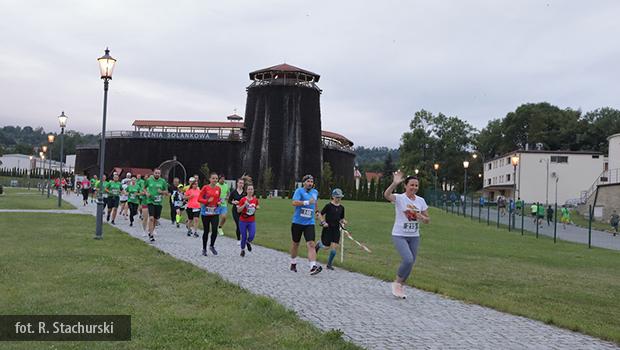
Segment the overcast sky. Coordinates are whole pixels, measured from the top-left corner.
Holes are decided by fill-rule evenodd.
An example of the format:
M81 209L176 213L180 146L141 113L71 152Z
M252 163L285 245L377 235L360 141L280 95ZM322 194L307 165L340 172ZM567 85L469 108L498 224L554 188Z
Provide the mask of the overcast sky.
M249 72L284 62L321 74L322 129L342 133L358 145L396 147L414 112L423 109L461 117L481 129L492 118L502 117L522 103L546 101L556 105L586 111L605 106L619 108L618 83L620 76L620 1L497 1L187 1L58 1L0 0L0 125L42 126L47 130L57 128L57 117L63 109L69 117L69 128L94 134L101 130L103 84L99 79L96 61L107 45L118 62L110 88L107 130L129 130L134 119L223 120L236 109L243 117Z

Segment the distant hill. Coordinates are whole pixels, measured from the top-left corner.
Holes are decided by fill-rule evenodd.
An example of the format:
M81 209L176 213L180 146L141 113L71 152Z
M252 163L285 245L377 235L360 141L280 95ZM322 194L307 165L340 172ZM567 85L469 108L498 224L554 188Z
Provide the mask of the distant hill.
M389 154L391 157L391 161L394 165L399 163L399 149L391 149L387 147L371 147L369 148L361 146L353 148L356 155L356 159L355 161L363 171L376 171L380 172L384 170L385 163Z

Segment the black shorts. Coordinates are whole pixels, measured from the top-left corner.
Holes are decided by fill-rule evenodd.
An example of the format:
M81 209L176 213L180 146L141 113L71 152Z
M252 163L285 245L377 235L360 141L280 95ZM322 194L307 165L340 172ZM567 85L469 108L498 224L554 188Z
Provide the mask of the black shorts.
M199 218L200 216L200 209L198 208L195 209L191 208L187 208L187 216L189 220L193 220L195 218ZM196 211L194 213L194 210L198 210Z
M119 197L111 196L113 197L108 197L108 208L118 208L119 204Z
M291 231L292 237L293 242L298 243L300 242L302 233L306 242L315 240L315 229L314 225L302 225L293 223L291 227Z
M329 246L332 244L330 243L335 243L339 244L340 242L340 237L341 235L339 227L329 227L327 228L323 228L321 236L321 242L322 242L324 246Z
M85 200L85 202L88 198L89 193L89 189L82 189L81 192L82 192L83 200Z
M160 205L148 204L148 212L150 217L154 217L157 221L161 216L162 206Z

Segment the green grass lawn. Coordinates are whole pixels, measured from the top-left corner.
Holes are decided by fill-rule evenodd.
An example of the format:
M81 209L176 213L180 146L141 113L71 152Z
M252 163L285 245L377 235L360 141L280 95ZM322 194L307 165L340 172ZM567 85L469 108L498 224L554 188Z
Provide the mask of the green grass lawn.
M180 261L110 226L105 225L105 240L95 242L91 231L84 231L83 227L94 227L94 217L79 215L36 214L37 224L55 223L42 229L33 228L33 215L18 213L0 213L0 248L0 311L5 314L132 314L132 342L0 342L0 348L11 349L55 348L88 349L349 349L358 348L342 339L338 331L323 333L271 299L250 294L242 289L188 263Z
M46 191L42 196L41 192L34 189L20 188L14 188L4 187L4 194L0 196L0 209L58 209L58 197L51 195L48 199ZM60 209L75 209L75 207L67 202L63 201ZM69 195L76 195L73 193L69 193Z
M520 232L509 232L466 218L431 209L431 224L422 226L422 236L418 260L408 283L419 288L518 315L524 316L620 343L620 252L596 248L590 249L583 245L559 241L554 245L552 239L541 236L538 240L530 234L521 237ZM391 230L394 218L394 209L389 203L344 201L350 231L357 240L367 243L373 254L364 252L347 239L346 244L344 268L387 280L393 280L400 259L391 242ZM261 208L257 214L257 244L285 251L290 247L290 221L293 210L289 199L261 200ZM234 222L230 219L224 228L228 236L234 236ZM321 259L325 261L327 253L321 253ZM340 266L338 255L336 265Z

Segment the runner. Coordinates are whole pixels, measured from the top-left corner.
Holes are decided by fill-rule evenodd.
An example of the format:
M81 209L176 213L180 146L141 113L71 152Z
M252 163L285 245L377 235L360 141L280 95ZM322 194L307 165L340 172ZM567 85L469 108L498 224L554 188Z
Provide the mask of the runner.
M184 202L183 185L179 184L173 194L171 195L173 207L175 212L175 219L176 227L179 228L182 217L182 213L184 210Z
M198 188L198 184L194 177L190 177L189 182L189 188L185 192L185 197L188 202L186 211L188 219L188 228L187 235L188 237L192 235L192 233L195 238L199 236L197 232L198 225L198 221L200 214L200 204L198 201L200 194L200 189Z
M83 202L83 206L89 205L88 204L88 200L89 194L91 191L91 183L89 179L85 176L82 180L80 184L82 195Z
M129 207L127 201L128 203L128 195L127 188L130 183L132 179L132 174L128 171L125 178L121 180L121 184L120 207L120 214L127 219L128 215L128 211Z
M210 247L209 247L214 256L218 254L214 246L217 236L217 231L219 219L219 216L217 212L217 208L220 200L220 187L217 186L218 177L217 173L211 173L209 179L209 184L202 187L199 195L198 202L202 204L201 211L201 218L203 226L202 248L202 255L207 257L207 252L206 248L208 239L209 232L211 232Z
M171 224L175 224L176 223L176 219L177 211L175 207L174 198L178 191L179 182L180 182L179 178L175 177L174 179L173 177L173 182L168 187L168 193L170 193L169 201L170 213Z
M119 198L121 191L121 184L119 181L119 177L115 172L112 181L108 182L105 189L108 196L108 208L107 217L106 221L110 221L110 217L112 218L111 223L115 226L115 219L117 214L117 210L120 202Z
M245 185L245 181L243 176L237 180L236 185L236 189L232 191L229 196L228 201L232 206L232 213L236 226L236 234L237 240L239 245L241 245L240 231L239 224L239 214L237 211L237 205L241 199L246 196L244 189Z
M404 291L404 285L412 270L416 259L420 239L419 220L426 225L431 221L427 211L428 207L423 197L416 196L419 186L419 182L416 176L407 176L404 180L404 184L405 192L400 194L392 194L395 189L403 180L403 173L399 170L393 174L393 182L384 192L384 198L395 204L395 221L392 230L392 240L396 249L402 258L395 280L392 284L392 294L397 297L403 299L407 297Z
M155 241L154 234L154 230L161 216L163 196L168 194L167 190L168 184L161 176L161 170L155 167L153 176L149 177L146 181L145 184L146 204L147 202L149 220L148 221L148 235L151 243Z
M291 248L291 261L290 270L297 273L297 262L296 258L298 254L299 244L303 234L308 251L308 259L311 267L310 274L315 275L321 272L322 268L316 261L315 238L315 215L318 214L317 204L318 196L318 191L313 188L314 182L312 175L305 175L302 179L302 187L295 190L292 203L295 208L291 228L292 243Z
M256 231L255 212L260 208L258 199L254 195L254 188L252 184L248 184L246 191L247 191L247 196L241 198L236 209L239 214L239 223L241 238L241 249L240 256L245 257L245 251L246 245L249 252L253 251L252 250L251 242L254 240Z
M332 191L331 197L332 198L330 203L326 204L320 212L321 226L323 227L322 231L321 240L317 243L316 248L317 255L321 248L329 249L328 263L326 267L330 270L334 270L333 265L333 261L337 253L341 235L340 228L346 226L345 213L345 209L343 205L341 205L341 200L344 196L342 190L337 188Z
M219 235L224 235L223 227L226 221L228 208L227 207L227 201L228 195L230 191L230 186L225 182L225 178L224 174L221 174L218 181L217 186L220 187L220 202L218 208L219 219L218 232Z
M532 203L531 207L530 208L532 217L534 218L534 223L537 223L537 215L538 209L537 203Z
M106 190L108 182L107 180L107 176L104 174L102 178L99 182L99 186L97 187L98 195L100 191L103 202L103 209L107 209L106 208L108 204L108 194Z
M538 204L537 209L537 219L538 219L537 223L538 223L540 227L543 227L543 221L545 217L545 210L544 205L540 204Z
M134 222L134 218L138 211L140 203L140 194L142 190L136 183L136 177L132 177L127 185L126 190L128 197L129 215L130 225L128 226L132 227Z
M548 207L546 210L546 215L547 225L550 226L550 223L553 222L554 218L554 209L550 206L552 205L548 205Z
M148 233L149 214L148 210L148 206L145 187L147 181L140 175L137 176L136 184L138 187L140 192L139 197L140 204L139 217L142 222L143 237L147 237Z
M91 185L91 203L94 203L96 200L96 193L100 183L98 178L97 175L94 175L91 179L90 181Z
M620 221L620 217L617 213L616 210L613 210L613 212L611 216L610 217L610 224L613 230L613 234L614 238L617 234L618 232L618 226Z
M561 221L563 225L563 229L566 229L566 224L570 224L571 222L570 213L569 209L565 206L562 206L561 210L562 218L561 216Z

